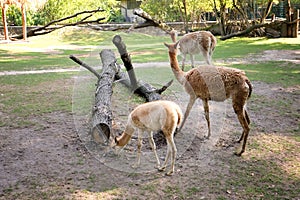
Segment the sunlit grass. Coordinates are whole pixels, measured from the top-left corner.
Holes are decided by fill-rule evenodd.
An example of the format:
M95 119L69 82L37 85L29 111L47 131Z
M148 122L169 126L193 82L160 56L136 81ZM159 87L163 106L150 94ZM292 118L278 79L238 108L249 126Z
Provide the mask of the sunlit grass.
M291 86L300 85L300 67L297 65L292 63L280 61L269 61L267 62L251 64L235 64L230 66L233 67L241 69L246 71L247 75L250 79L250 80L257 81L262 81L268 83L272 83L279 84L285 87Z
M300 191L299 186L300 175L299 170L300 169L299 160L299 142L296 142L292 136L281 136L277 134L259 134L258 136L254 137L249 141L248 150L243 157L245 157L243 161L236 162L234 158L230 161L230 175L226 180L226 184L229 191L237 196L242 197L240 198L247 196L247 199L255 199L259 197L263 199L296 199Z
M114 49L117 58L120 57L115 46L113 45L112 40L115 35L120 35L125 43L128 51L131 54L133 63L149 62L169 62L167 49L163 44L164 42L171 43L169 35L161 36L153 36L145 34L131 32L127 33L119 31L97 31L90 29L68 27L63 29L55 31L49 34L35 37L30 37L28 42L13 42L0 45L0 71L28 70L45 69L64 68L77 67L77 64L73 63L68 57L71 53L81 58L88 59L99 53L103 49ZM242 58L250 54L258 54L265 50L294 50L299 49L300 41L296 39L288 38L271 39L261 38L235 38L224 41L219 40L212 59Z
M212 157L217 164L223 163L229 174L220 174L216 172L208 178L199 177L199 172L195 176L187 177L194 182L187 182L188 187L182 183L181 178L185 178L185 166L179 168L181 162L185 162L184 159L178 158L178 169L183 171L170 178L157 178L158 181L138 181L143 184L130 183L125 187L108 186L101 191L97 191L89 185L84 189L76 189L68 194L66 198L79 199L132 199L142 197L171 199L172 198L184 199L186 197L202 198L211 193L218 199L230 199L231 195L237 199L297 199L299 193L300 167L299 152L300 138L298 133L299 129L287 130L288 135L281 135L277 133L271 133L264 129L262 133L252 133L255 128L255 120L253 120L246 153L240 158L228 155L228 151L224 150L221 158ZM128 51L131 55L133 64L140 62L150 62L169 61L166 47L164 47L163 42L171 42L168 36L158 37L145 34L116 32L105 32L86 29L68 29L56 31L48 35L29 38L29 42L0 45L0 71L13 70L29 70L78 67L68 56L74 54L92 66L102 66L98 53L104 48L113 48L120 64L119 55L111 41L115 34L120 34L127 46ZM90 105L93 101L96 80L83 81L77 84L83 84L73 90L73 76L83 76L90 73L85 71L79 74L69 73L55 73L9 76L0 76L0 108L2 116L8 116L0 118L0 126L20 128L31 126L38 128L43 125L31 119L46 113L57 112L72 112L72 91L74 100L82 107L78 107L75 114L90 112ZM247 56L249 54L256 54L266 50L299 49L300 41L296 39L274 39L270 40L263 38L236 38L219 42L213 59L222 59ZM298 65L283 61L279 62L273 61L249 64L237 64L229 66L245 70L251 81L261 81L286 87L300 85ZM137 78L145 81L159 88L173 78L175 83L162 95L168 95L175 91L183 91L182 87L178 84L169 66L163 67L152 66L135 69ZM277 100L258 95L254 93L250 101L248 107L250 111L258 113L265 107L275 110L279 114L288 117L300 118L296 111L286 114L284 110L291 109L291 100ZM30 198L39 197L51 197L55 191L65 191L65 188L61 188L56 183L53 191L48 188L43 193L31 194ZM115 89L114 94L123 101L128 101L129 95L120 88L121 92ZM92 185L97 184L97 176L91 176L88 182ZM140 104L142 100L130 97L133 103ZM91 94L88 100L78 98ZM136 175L130 174L140 180L147 180ZM133 194L129 192L131 187L136 187ZM80 159L77 164L85 164ZM127 117L128 109L123 113ZM199 188L196 182L201 182Z

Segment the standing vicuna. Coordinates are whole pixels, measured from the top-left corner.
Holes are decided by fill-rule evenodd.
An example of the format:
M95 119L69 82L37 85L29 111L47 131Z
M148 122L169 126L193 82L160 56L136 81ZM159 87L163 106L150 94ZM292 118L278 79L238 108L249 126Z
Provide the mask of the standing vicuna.
M217 44L217 40L213 34L211 32L207 31L199 31L197 32L189 33L184 35L179 41L178 39L179 45L179 49L180 51L183 55L182 66L182 70L184 70L185 61L186 59L186 55L189 54L191 59L192 67L194 67L194 55L197 54L201 53L205 59L206 63L210 65L212 64L212 55L215 48ZM175 30L172 30L170 33L172 41L176 44L176 36L177 34Z
M231 97L232 99L232 105L234 110L243 129L242 135L238 142L243 141L241 148L234 153L239 156L245 151L248 134L250 130L249 126L250 120L246 110L245 109L246 102L251 95L252 90L252 86L249 80L243 71L236 69L223 67L203 66L196 68L194 68L187 72L182 71L179 66L177 58L177 49L179 42L169 45L165 43L169 50L170 65L175 76L179 83L183 85L190 98L185 112L183 121L179 130L180 131L184 124L196 99L199 98L202 100L204 108L206 121L208 126L208 139L210 136L210 130L209 107L208 101L210 100L222 102Z
M174 171L175 162L177 150L174 141L174 133L176 129L181 123L183 115L181 110L179 106L175 103L171 101L160 100L156 101L145 103L138 106L130 113L128 117L128 121L125 130L120 137L115 137L115 139L113 146L119 146L123 147L128 143L132 135L137 128L138 132L138 150L136 163L132 166L137 168L140 164L140 160L142 143L142 138L143 132L148 132L149 136L149 141L155 156L157 164L156 168L160 171L164 171L167 165L168 161L171 155L171 166L170 171L165 174L168 175L172 175ZM160 162L158 156L156 152L156 146L153 139L153 131L159 131L160 129L163 133L167 142L167 154L163 166L160 166Z

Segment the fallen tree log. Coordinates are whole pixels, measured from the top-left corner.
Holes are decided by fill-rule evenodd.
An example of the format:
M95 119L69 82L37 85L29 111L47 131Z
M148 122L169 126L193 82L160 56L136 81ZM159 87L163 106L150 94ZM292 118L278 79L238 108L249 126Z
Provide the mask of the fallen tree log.
M161 99L161 98L160 94L163 92L172 84L173 80L170 81L162 87L163 88L158 89L147 83L142 81L137 81L136 77L129 53L127 51L125 43L122 40L121 36L117 35L112 40L114 44L117 48L125 67L129 76L130 81L131 85L130 89L135 93L144 98L145 98L147 102L153 101Z
M94 140L98 143L107 144L109 140L111 134L112 120L113 120L111 108L111 99L113 91L112 86L114 79L115 81L115 75L120 71L120 67L121 66L117 65L115 56L112 50L102 50L100 54L101 59L103 64L102 73L100 74L91 67L84 63L74 56L72 54L70 57L73 61L77 63L91 72L98 78L96 86L95 97L95 101L94 106L92 112L91 127L90 132Z
M242 31L235 32L231 34L224 36L219 39L223 40L230 39L230 38L244 35L248 34L255 29L263 27L266 27L270 25L268 24L256 24L252 26L251 26L246 29Z
M173 80L170 81L161 88L158 89L147 83L142 81L137 81L131 61L130 55L128 53L125 45L120 36L115 36L113 40L115 45L117 46L120 54L127 70L129 77L123 72L121 71L121 67L116 63L116 59L113 51L109 50L105 50L101 51L100 56L103 64L102 73L100 74L95 70L74 56L70 54L70 59L77 63L88 70L92 73L98 78L97 85L95 93L95 101L94 106L92 112L91 127L90 132L94 141L100 144L108 144L109 139L111 134L112 124L113 118L111 108L111 99L113 91L112 85L114 81L119 81L134 92L134 93L144 97L146 101L153 101L161 99L160 94L168 88L172 84ZM165 138L161 137L163 139Z
M231 39L229 38L235 37L247 35L253 31L253 30L261 28L269 28L274 29L273 34L272 36L272 32L267 32L267 36L278 37L287 37L287 36L282 29L288 25L298 25L300 19L296 19L291 22L285 21L279 21L277 20L271 23L269 23L255 24L249 27L244 30L232 33L227 35L220 38L222 40ZM276 31L279 33L275 33L274 31Z

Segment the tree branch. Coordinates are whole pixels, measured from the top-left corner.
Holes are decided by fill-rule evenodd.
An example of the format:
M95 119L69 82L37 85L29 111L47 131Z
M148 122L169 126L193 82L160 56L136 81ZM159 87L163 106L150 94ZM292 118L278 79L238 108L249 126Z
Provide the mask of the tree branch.
M236 32L222 37L219 39L224 40L229 39L233 37L244 35L249 33L255 29L263 27L266 27L270 25L268 24L258 24L254 25L242 31Z
M87 19L91 17L94 13L101 12L105 11L99 8L98 9L85 11L80 12L60 19L54 20L45 25L44 26L33 29L27 32L27 37L35 36L39 35L43 35L51 32L58 29L69 26L75 26L81 24L93 23L97 23L106 18L99 18L95 20L85 21ZM89 13L93 13L83 18L79 21L74 23L71 23L63 25L56 27L48 27L50 26L57 23L73 18L83 14L87 14ZM21 35L14 36L11 38L16 39L22 39L23 37L22 33ZM43 31L45 32L40 33L38 32Z
M101 77L101 75L94 69L83 62L77 58L73 55L70 55L69 58L81 66L85 68L95 75L99 80Z

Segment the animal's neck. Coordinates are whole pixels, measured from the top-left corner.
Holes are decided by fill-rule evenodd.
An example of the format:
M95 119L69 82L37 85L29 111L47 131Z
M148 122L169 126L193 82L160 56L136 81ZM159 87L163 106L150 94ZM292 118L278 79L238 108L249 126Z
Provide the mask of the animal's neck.
M179 64L177 58L177 56L175 52L169 52L170 64L173 72L176 78L179 82L179 83L183 84L185 72L184 72L180 69Z
M119 146L124 146L128 143L131 138L134 131L134 129L130 126L127 125L124 132L123 133L120 137L116 138L116 145Z
M171 38L174 43L176 43L176 33L172 33L174 34L171 34Z

